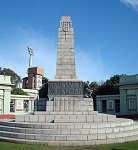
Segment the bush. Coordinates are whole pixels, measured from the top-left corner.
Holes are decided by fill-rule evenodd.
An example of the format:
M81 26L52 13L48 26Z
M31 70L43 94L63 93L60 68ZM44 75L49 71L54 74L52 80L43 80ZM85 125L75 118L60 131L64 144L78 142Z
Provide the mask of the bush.
M11 92L11 94L16 95L28 95L26 91L25 93L21 88L18 88L14 86Z

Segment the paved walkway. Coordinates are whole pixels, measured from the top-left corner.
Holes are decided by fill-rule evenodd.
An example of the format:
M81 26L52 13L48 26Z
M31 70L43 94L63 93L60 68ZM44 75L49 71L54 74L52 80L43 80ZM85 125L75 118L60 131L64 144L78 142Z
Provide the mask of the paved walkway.
M15 118L15 115L13 114L1 114L0 117L0 119L11 119Z

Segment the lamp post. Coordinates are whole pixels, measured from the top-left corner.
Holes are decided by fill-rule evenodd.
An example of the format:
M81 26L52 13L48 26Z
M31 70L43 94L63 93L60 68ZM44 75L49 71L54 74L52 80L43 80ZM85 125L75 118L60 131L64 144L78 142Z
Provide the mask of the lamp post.
M32 57L34 54L33 49L31 49L28 45L27 49L28 47L29 60L29 69L32 65Z

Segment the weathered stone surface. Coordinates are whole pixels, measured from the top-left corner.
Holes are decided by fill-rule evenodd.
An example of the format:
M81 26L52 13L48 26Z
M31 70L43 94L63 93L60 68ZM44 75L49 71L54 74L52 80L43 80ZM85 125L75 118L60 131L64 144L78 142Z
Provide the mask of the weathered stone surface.
M73 81L75 82L67 81L63 81L65 82L61 81L61 83L59 80L58 82L54 81L49 81L48 86L48 96L50 97L54 95L55 96L62 96L62 95L66 96L64 95L68 96L79 95L83 95L83 82L79 82L75 81L77 82Z
M16 116L16 121L20 122L24 122L25 120L25 116L23 116L19 115L21 116Z
M72 96L65 95L61 96L51 95L51 98L52 96L54 97L50 99L52 100L51 101L47 101L47 103L46 110L49 111L49 115L50 114L52 114L56 112L58 113L56 114L96 114L98 113L93 111L93 106L90 106L88 102L80 95L76 95ZM90 100L93 102L93 99ZM48 113L43 113L44 114L48 114ZM41 113L37 113L40 114L41 114ZM35 114L37 114L36 112ZM89 111L91 112L88 112Z
M74 45L74 33L72 25L72 22L70 17L67 17L63 16L60 22L60 26L58 32L58 44L57 61L56 72L55 79L77 79L75 66L75 62Z

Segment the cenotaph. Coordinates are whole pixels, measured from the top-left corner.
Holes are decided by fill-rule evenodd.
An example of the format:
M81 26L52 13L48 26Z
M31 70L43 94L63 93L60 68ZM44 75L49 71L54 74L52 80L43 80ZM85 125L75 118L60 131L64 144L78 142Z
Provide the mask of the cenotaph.
M55 78L53 81L49 81L48 86L48 95L49 99L54 101L53 104L53 109L52 107L47 107L48 112L52 109L52 111L85 111L85 110L89 111L93 111L93 106L91 105L87 105L88 100L92 102L90 103L93 104L91 99L87 99L87 103L85 100L84 102L83 89L83 82L82 80L78 80L76 74L75 60L74 43L74 30L72 26L72 22L70 17L68 16L63 16L60 22L60 26L58 30L58 45L57 56L56 73Z
M116 115L103 114L93 110L93 103L92 98L89 98L89 93L87 98L85 98L87 93L85 94L83 81L77 79L75 65L74 42L74 34L71 19L69 16L63 16L61 20L60 25L58 32L58 41L57 62L55 79L48 82L48 95L49 99L46 104L46 111L37 111L33 114L16 116L16 118L11 120L0 120L0 139L12 142L20 143L35 144L43 144L55 146L84 146L102 144L117 143L135 140L138 140L138 123L134 122L133 120L129 119L116 118Z

